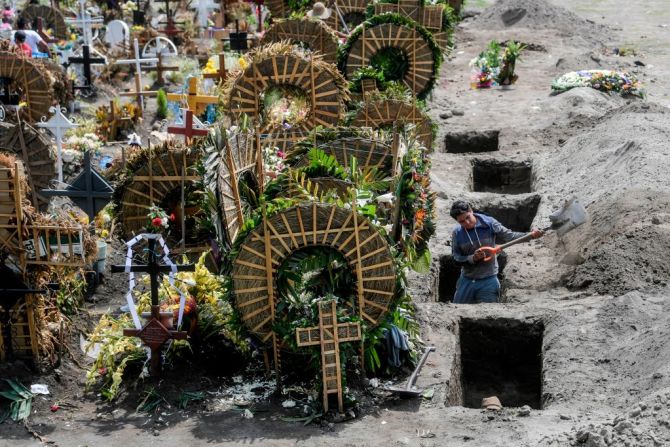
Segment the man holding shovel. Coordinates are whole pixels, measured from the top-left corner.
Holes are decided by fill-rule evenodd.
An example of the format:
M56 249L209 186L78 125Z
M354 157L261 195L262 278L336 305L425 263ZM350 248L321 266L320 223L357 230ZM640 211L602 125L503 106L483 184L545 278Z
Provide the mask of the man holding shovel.
M500 283L497 276L499 268L496 254L487 253L482 247L496 247L497 242L507 242L526 237L535 239L540 237L545 233L541 230L535 229L528 233L514 232L508 229L492 217L482 214L474 213L469 203L458 199L452 205L450 214L459 224L452 232L452 253L454 261L462 266L460 277L457 282L453 303L458 304L493 303L499 301Z

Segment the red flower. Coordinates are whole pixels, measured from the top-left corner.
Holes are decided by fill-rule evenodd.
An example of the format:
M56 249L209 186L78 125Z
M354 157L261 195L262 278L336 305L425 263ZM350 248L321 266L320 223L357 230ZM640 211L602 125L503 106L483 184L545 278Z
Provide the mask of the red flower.
M156 227L160 227L162 224L162 219L159 217L154 217L151 222L152 222L152 225Z
M59 410L60 406L57 404L55 404L50 407L51 412L57 412L55 411Z
M174 222L176 218L174 214L175 213L171 213L169 217L169 220L173 222Z

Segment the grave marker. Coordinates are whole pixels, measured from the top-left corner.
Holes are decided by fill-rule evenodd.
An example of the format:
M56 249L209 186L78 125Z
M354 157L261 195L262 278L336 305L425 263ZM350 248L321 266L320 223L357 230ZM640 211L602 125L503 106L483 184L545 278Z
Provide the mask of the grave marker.
M196 117L195 117L190 109L181 108L182 114L182 126L172 125L174 126L168 126L167 131L168 133L176 135L183 135L186 146L191 143L193 137L200 136L204 136L208 135L209 131L205 125Z
M140 116L143 116L144 104L143 96L154 96L158 93L155 91L143 91L142 86L142 76L141 78L142 68L141 64L154 63L158 61L158 58L142 58L140 54L138 39L136 38L133 40L135 59L124 59L116 61L119 64L135 64L135 92L128 92L120 93L120 96L135 96L139 106Z
M188 107L194 114L198 115L203 112L204 107L200 107L201 105L214 104L218 103L218 96L204 95L199 93L198 84L198 79L192 76L189 80L188 92L184 93L167 93L167 100L182 103L186 103Z
M59 183L63 183L62 154L62 141L66 130L77 127L78 125L70 121L63 113L60 105L50 107L50 111L54 115L48 120L37 123L37 127L45 128L49 130L54 136L57 148L57 170Z

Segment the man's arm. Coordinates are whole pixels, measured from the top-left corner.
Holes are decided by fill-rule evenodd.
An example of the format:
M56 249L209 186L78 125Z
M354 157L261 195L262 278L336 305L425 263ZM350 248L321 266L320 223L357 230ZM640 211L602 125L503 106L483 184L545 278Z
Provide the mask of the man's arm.
M494 233L496 237L496 242L506 243L526 235L528 233L520 232L515 232L507 228L500 223L496 220L492 218L491 226Z
M457 230L452 231L452 243L451 241L452 249L452 258L456 264L474 264L475 262L473 258L473 255L469 255L465 254L461 251L460 247L457 241Z

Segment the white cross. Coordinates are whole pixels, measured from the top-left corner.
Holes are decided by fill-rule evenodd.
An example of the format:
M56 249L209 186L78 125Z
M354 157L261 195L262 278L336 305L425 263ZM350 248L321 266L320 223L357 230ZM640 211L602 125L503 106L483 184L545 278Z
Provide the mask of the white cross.
M93 17L87 12L85 8L86 4L86 0L80 0L80 12L75 19L65 19L68 24L74 25L83 30L84 44L91 46L92 34L91 25L96 24L103 23L103 17Z
M123 59L115 61L118 64L135 64L136 73L139 77L139 85L142 86L141 73L141 64L157 63L159 58L142 58L140 53L138 40L136 37L133 42L135 58L133 59ZM139 96L140 102L140 107L143 111L144 107L144 101L142 95Z
M197 4L193 5L192 7L197 10L197 15L199 24L201 29L206 29L209 15L211 11L221 8L219 4L213 2L213 0L198 0Z
M44 121L37 123L37 127L46 128L54 135L57 147L57 160L58 180L61 184L63 181L62 156L62 141L64 136L65 130L76 127L79 125L72 122L62 113L60 105L53 106L48 110L54 115L48 120Z

